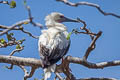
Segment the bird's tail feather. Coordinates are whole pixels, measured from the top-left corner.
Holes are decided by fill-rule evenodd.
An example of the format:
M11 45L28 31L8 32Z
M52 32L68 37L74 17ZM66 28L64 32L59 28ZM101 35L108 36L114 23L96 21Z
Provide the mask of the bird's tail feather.
M48 67L49 68L44 68L44 80L46 80L51 77L51 72L55 72L56 66L56 64L54 64Z

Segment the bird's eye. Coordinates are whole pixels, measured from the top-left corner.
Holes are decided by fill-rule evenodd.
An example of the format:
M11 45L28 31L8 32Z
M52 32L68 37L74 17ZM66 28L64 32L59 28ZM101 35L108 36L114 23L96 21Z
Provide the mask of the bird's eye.
M64 18L64 16L60 16L60 18Z

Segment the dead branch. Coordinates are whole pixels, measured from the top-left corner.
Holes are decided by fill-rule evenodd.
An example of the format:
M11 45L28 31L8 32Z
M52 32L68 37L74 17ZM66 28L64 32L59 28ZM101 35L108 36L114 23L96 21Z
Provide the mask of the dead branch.
M112 16L117 17L115 18L120 18L120 15L119 15L112 13L108 13L101 9L101 7L97 4L86 2L81 2L73 3L67 0L55 0L61 2L62 2L67 5L75 7L77 7L81 5L90 6L90 7L94 7L101 13L105 16L111 15Z
M35 36L31 33L25 30L24 29L22 26L18 27L17 26L11 29L11 27L2 25L0 25L0 28L3 29L8 30L6 29L15 30L19 30L26 34L27 34L31 37L36 38L34 39L38 39L38 36ZM4 32L3 34L5 34ZM26 23L26 22L25 21L25 23ZM7 32L6 31L6 33L7 33Z
M116 66L120 65L120 60L111 61L107 62L93 63L86 61L78 57L67 56L66 59L68 61L71 63L81 64L82 65L88 68L95 69L102 69L106 67Z
M82 78L80 79L75 79L78 80L118 80L114 78Z
M23 50L25 48L23 47L19 48L21 49L16 49L11 52L9 56L12 56L15 52L19 52Z
M43 28L43 25L39 23L34 22L33 19L31 12L31 11L30 7L26 4L26 0L24 0L25 5L24 3L24 5L28 12L28 15L30 22L33 26L37 26L41 28Z
M30 66L34 68L35 66L35 68L42 67L42 61L39 59L29 58L25 58L12 56L0 55L0 63L6 63L15 65L20 66L18 65L26 66ZM86 61L78 57L67 56L65 59L65 63L67 60L67 62L76 64L80 64L86 67L93 69L102 69L106 67L116 66L120 65L120 60L113 61L107 62L93 63ZM60 67L62 65L58 65L57 68L56 71L60 71L59 70L57 70L58 69L63 70L63 67L61 67L62 69L60 69ZM34 72L34 70L32 71L31 69L31 74L29 75L32 75L32 72ZM64 71L62 71L60 72L65 72L65 74L68 74Z
M30 58L25 58L12 56L0 55L0 63L6 63L16 65L29 66L41 67L42 61L38 59Z
M97 33L96 38L95 36L91 43L87 50L86 50L85 54L83 58L84 60L88 60L87 59L90 53L93 49L95 49L94 45L95 47L95 44L96 40L101 36L102 32L101 31Z
M24 72L25 73L24 76L24 80L27 80L27 78L31 78L32 77L34 73L37 68L38 67L32 67L30 73L24 68L25 67L20 65L20 67Z
M26 23L29 23L31 21L29 20L25 20L17 22L11 26L8 27L11 27L4 30L1 32L0 31L0 36L1 36L11 30L18 26L22 25ZM2 27L2 26L1 25L1 27ZM5 26L4 25L4 27L5 27Z
M9 5L9 2L7 1L0 1L0 3L1 3Z

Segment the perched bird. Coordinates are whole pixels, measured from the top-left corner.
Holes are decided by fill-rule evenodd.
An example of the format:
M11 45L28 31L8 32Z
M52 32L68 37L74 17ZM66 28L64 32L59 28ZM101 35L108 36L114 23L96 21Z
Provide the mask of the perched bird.
M54 12L52 13L47 16L46 16L45 20L46 22L45 24L47 28L48 29L42 30L42 34L40 35L38 45L40 56L42 60L42 66L44 70L44 80L47 80L47 78L50 78L51 74L51 72L54 72L56 67L56 64L55 63L59 61L67 52L70 46L70 39L67 39L68 34L66 26L63 25L62 22L78 22L75 20L70 19L66 18L63 14L56 12Z

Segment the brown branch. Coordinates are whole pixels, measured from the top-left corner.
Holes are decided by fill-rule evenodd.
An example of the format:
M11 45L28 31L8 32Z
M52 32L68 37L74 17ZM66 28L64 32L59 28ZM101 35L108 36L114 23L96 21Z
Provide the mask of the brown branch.
M29 36L34 38L37 39L40 37L36 36L35 36L31 33L25 30L24 29L21 25L20 27L15 27L10 30L19 30L26 34L30 35ZM0 25L0 28L3 29L10 29L10 27L8 26ZM4 34L5 34L5 33L4 32Z
M42 63L42 61L38 59L30 58L25 58L12 56L0 55L0 63L6 63L16 65L29 66L41 67Z
M71 63L80 64L86 67L93 69L102 69L106 67L116 66L120 65L120 60L111 61L107 62L93 63L86 61L78 57L67 56L66 59L68 61Z
M118 80L114 78L82 78L80 79L75 79L78 80Z
M20 30L23 32L36 39L39 39L39 36L35 36L31 33L23 29Z
M95 49L95 46L94 48L96 40L101 36L102 32L100 31L99 31L96 36L96 38L95 36L91 43L87 50L86 50L85 54L83 58L84 60L88 60L87 59L91 51Z
M9 66L4 66L8 69L13 69L13 66L15 65L11 64L9 68Z
M117 17L115 18L120 18L120 15L119 15L112 13L108 13L102 10L99 5L92 3L86 2L82 2L74 3L70 2L67 0L55 0L61 2L62 2L67 5L75 7L82 5L84 5L94 7L101 13L105 16L111 15L112 16Z
M64 80L60 75L59 73L55 72L56 75L55 80L57 76L58 79L59 77L59 80Z
M31 58L24 58L20 57L10 56L0 55L0 63L6 63L15 65L20 66L18 65L26 66L30 66L34 68L35 66L35 68L42 67L42 61L37 59ZM102 69L106 67L115 66L116 66L120 65L120 60L113 61L107 62L93 63L89 62L79 58L80 57L76 57L68 56L65 58L65 63L67 60L67 62L76 64L80 64L86 67L94 69ZM59 67L58 65L56 71L60 71L58 70L57 69L60 69L62 72L63 68L63 67L60 68L61 65L59 65ZM29 76L29 77L33 74L34 70L32 71L31 69L31 72ZM67 73L68 74L67 72L63 71L68 77ZM72 74L70 75L74 77ZM72 79L74 80L76 78Z
M0 1L0 3L7 4L9 5L9 2L7 1Z
M22 25L26 23L29 23L31 21L29 20L22 20L24 21L20 21L16 23L11 26L8 26L11 28L6 29L1 32L0 31L0 36L1 36L6 33L18 26ZM1 26L1 25L0 24L0 26ZM5 27L5 26L4 25L4 27Z
M21 49L16 49L11 52L9 56L12 56L15 52L19 52L23 50L25 48L23 47L19 48Z
M43 28L43 25L39 23L35 23L33 20L33 17L32 16L30 7L26 4L26 0L24 0L25 4L25 8L27 9L28 13L28 15L30 22L33 26L37 26L41 28Z
M34 73L37 68L38 67L32 67L30 73L28 73L26 69L25 70L24 66L21 66L21 67L23 70L25 74L24 75L24 80L27 80L27 78L31 78L32 77Z

